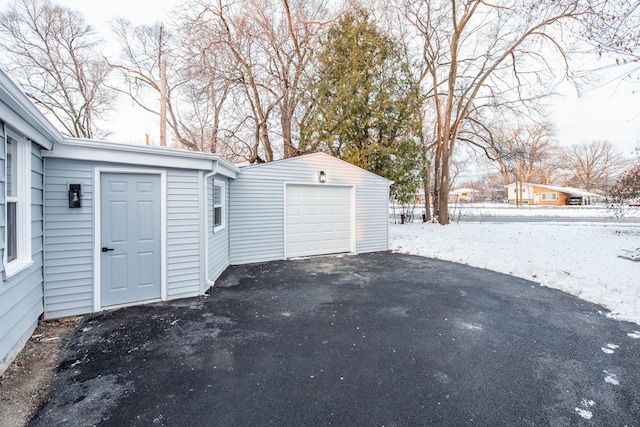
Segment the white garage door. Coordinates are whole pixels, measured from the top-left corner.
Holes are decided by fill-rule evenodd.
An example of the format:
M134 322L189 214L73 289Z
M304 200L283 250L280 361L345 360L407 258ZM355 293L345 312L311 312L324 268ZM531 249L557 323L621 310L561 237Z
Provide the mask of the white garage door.
M351 187L342 187L323 185L291 185L286 186L286 258L294 257L347 252L351 251L352 191Z

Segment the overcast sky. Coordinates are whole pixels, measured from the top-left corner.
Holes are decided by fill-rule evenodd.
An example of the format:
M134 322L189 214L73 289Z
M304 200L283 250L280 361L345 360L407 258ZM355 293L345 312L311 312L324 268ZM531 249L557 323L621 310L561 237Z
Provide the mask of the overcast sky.
M617 145L622 153L630 155L635 145L640 139L640 82L635 84L624 83L619 79L615 79L623 70L612 70L603 78L597 88L586 90L578 97L575 90L567 84L563 89L564 95L553 100L551 111L551 118L556 127L559 144L567 145L594 140L608 140ZM109 29L107 20L115 16L122 16L138 24L150 24L162 19L173 6L185 2L178 0L133 1L129 0L60 0L61 4L82 12L89 23L103 36L109 37ZM117 111L111 114L108 127L114 132L109 139L118 140L122 142L139 142L144 140L144 135L148 133L152 140L158 140L158 126L155 118L138 110L129 101L123 101L118 104ZM594 62L594 67L603 67L607 65L606 61ZM9 1L0 0L0 9L5 10Z

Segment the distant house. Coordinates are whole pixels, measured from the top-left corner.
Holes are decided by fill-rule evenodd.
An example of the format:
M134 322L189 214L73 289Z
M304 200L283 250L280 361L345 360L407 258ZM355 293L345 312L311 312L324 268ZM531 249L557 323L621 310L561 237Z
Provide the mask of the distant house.
M474 202L478 200L481 191L475 189L469 188L459 188L453 190L449 192L449 203L470 202Z
M518 182L517 187L520 193L517 198L516 183L511 183L506 186L509 205L515 205L517 201L522 204L537 205L551 205L555 206L572 205L586 205L591 203L596 200L601 198L601 195L582 189L570 187L553 186L549 185L523 182Z

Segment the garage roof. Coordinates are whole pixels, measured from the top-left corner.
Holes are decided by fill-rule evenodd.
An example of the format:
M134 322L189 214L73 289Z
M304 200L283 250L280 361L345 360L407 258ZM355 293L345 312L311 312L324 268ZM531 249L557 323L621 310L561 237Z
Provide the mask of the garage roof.
M318 152L314 153L311 153L289 158L272 161L270 162L254 164L243 164L237 165L240 169L251 168L268 168L269 166L276 165L287 162L302 162L306 160L311 160L315 158L320 158L329 159L334 162L341 163L347 167L359 169L377 178L389 183L393 182L386 178L347 162L324 152Z

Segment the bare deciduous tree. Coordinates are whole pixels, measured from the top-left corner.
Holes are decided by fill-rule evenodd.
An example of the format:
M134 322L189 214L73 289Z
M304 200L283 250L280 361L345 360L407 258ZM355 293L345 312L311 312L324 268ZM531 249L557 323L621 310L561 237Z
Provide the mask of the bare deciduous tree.
M566 149L566 153L564 159L565 167L571 172L571 177L568 183L572 186L586 189L590 191L595 189L602 190L608 189L615 181L618 176L622 174L630 162L626 159L617 151L612 143L608 141L592 141L586 143L574 145Z
M529 107L542 93L537 91L542 81L551 81L559 67L561 74L566 72L566 53L557 32L560 25L590 12L588 1L580 0L546 1L533 0L517 1L501 0L492 2L480 0L401 0L402 10L407 20L415 27L422 40L422 61L429 92L427 109L433 112L433 140L436 146L433 162L434 174L434 210L440 223L448 224L448 189L450 185L451 159L461 134L470 123L471 119L484 109ZM557 58L550 58L550 53L557 53Z
M640 60L640 36L637 31L640 24L640 3L636 0L608 0L597 2L594 6L594 13L585 16L583 33L586 38L593 46L598 54L611 54L615 57L618 64L623 64L631 62L637 64Z
M180 37L180 48L184 59L185 71L188 78L181 99L185 103L192 106L184 116L184 132L193 134L192 139L201 140L202 150L221 154L231 160L237 160L227 139L223 137L228 130L224 125L223 114L232 91L238 84L230 70L234 68L234 59L229 57L223 45L216 41L216 35L211 34L207 29L192 20L188 13L181 14L181 20L177 27Z
M270 10L270 6L273 2L261 0L252 0L258 7L256 18L258 25L261 29L270 48L270 61L272 65L271 77L280 94L279 112L283 144L283 153L285 158L291 157L297 154L298 150L294 141L293 129L295 117L303 88L304 78L316 52L317 30L327 21L329 13L324 0L307 1L303 0L281 0L281 10L276 9Z
M485 147L485 152L490 159L495 161L495 165L502 177L505 186L516 180L531 182L548 183L550 170L558 164L555 160L558 151L554 143L552 127L545 123L532 123L530 124L499 128L493 132L493 141Z
M233 158L221 135L223 131L221 115L233 84L229 79L222 75L224 56L210 46L210 40L204 37L187 22L176 26L171 31L162 24L136 26L124 19L116 19L111 26L121 45L121 54L119 60L112 60L110 64L122 77L126 86L113 88L132 99L139 107L161 118L161 92L164 78L166 90L165 96L166 120L175 140L183 147L191 150L218 153ZM161 74L161 61L166 63L166 78Z
M243 0L236 2L218 0L214 3L198 0L191 12L190 25L208 45L208 49L214 49L226 56L226 76L233 84L235 123L231 136L244 144L248 152L247 159L252 162L273 161L275 144L282 139L284 157L290 157L297 154L294 131L299 102L305 81L305 74L311 63L316 47L316 33L329 15L324 0L305 1L299 0L281 0L276 2L264 0ZM241 130L251 124L250 138L244 138ZM279 121L279 128L275 125Z
M79 13L46 0L17 0L9 6L8 10L0 15L0 45L4 49L3 61L9 73L23 88L30 98L58 121L64 132L73 137L88 138L105 136L97 128L95 122L109 109L112 96L104 84L110 70L100 54L101 41Z
M181 62L173 54L174 40L172 34L166 30L161 23L136 26L126 19L118 18L112 22L112 30L121 44L121 54L119 60L110 60L109 65L120 73L126 86L113 86L114 90L128 97L144 110L160 117L161 99L151 102L147 99L150 90L152 94L160 96L162 83L161 64L165 60L167 73L172 78L166 81L166 109L168 113L167 121L177 140L182 146L194 150L199 148L197 143L186 138L181 132L182 127L174 107L174 95L179 87L187 83L181 72Z
M209 42L211 46L216 46L229 56L228 64L232 67L228 73L244 96L245 108L250 113L239 119L241 123L250 122L254 130L252 141L246 144L249 151L248 160L252 163L273 160L273 149L270 134L268 128L272 112L277 106L280 100L275 89L265 78L268 74L266 58L262 57L258 28L245 12L244 4L228 4L222 0L218 0L212 4L202 1L197 2L197 9L192 26L199 27L200 34L210 34Z

